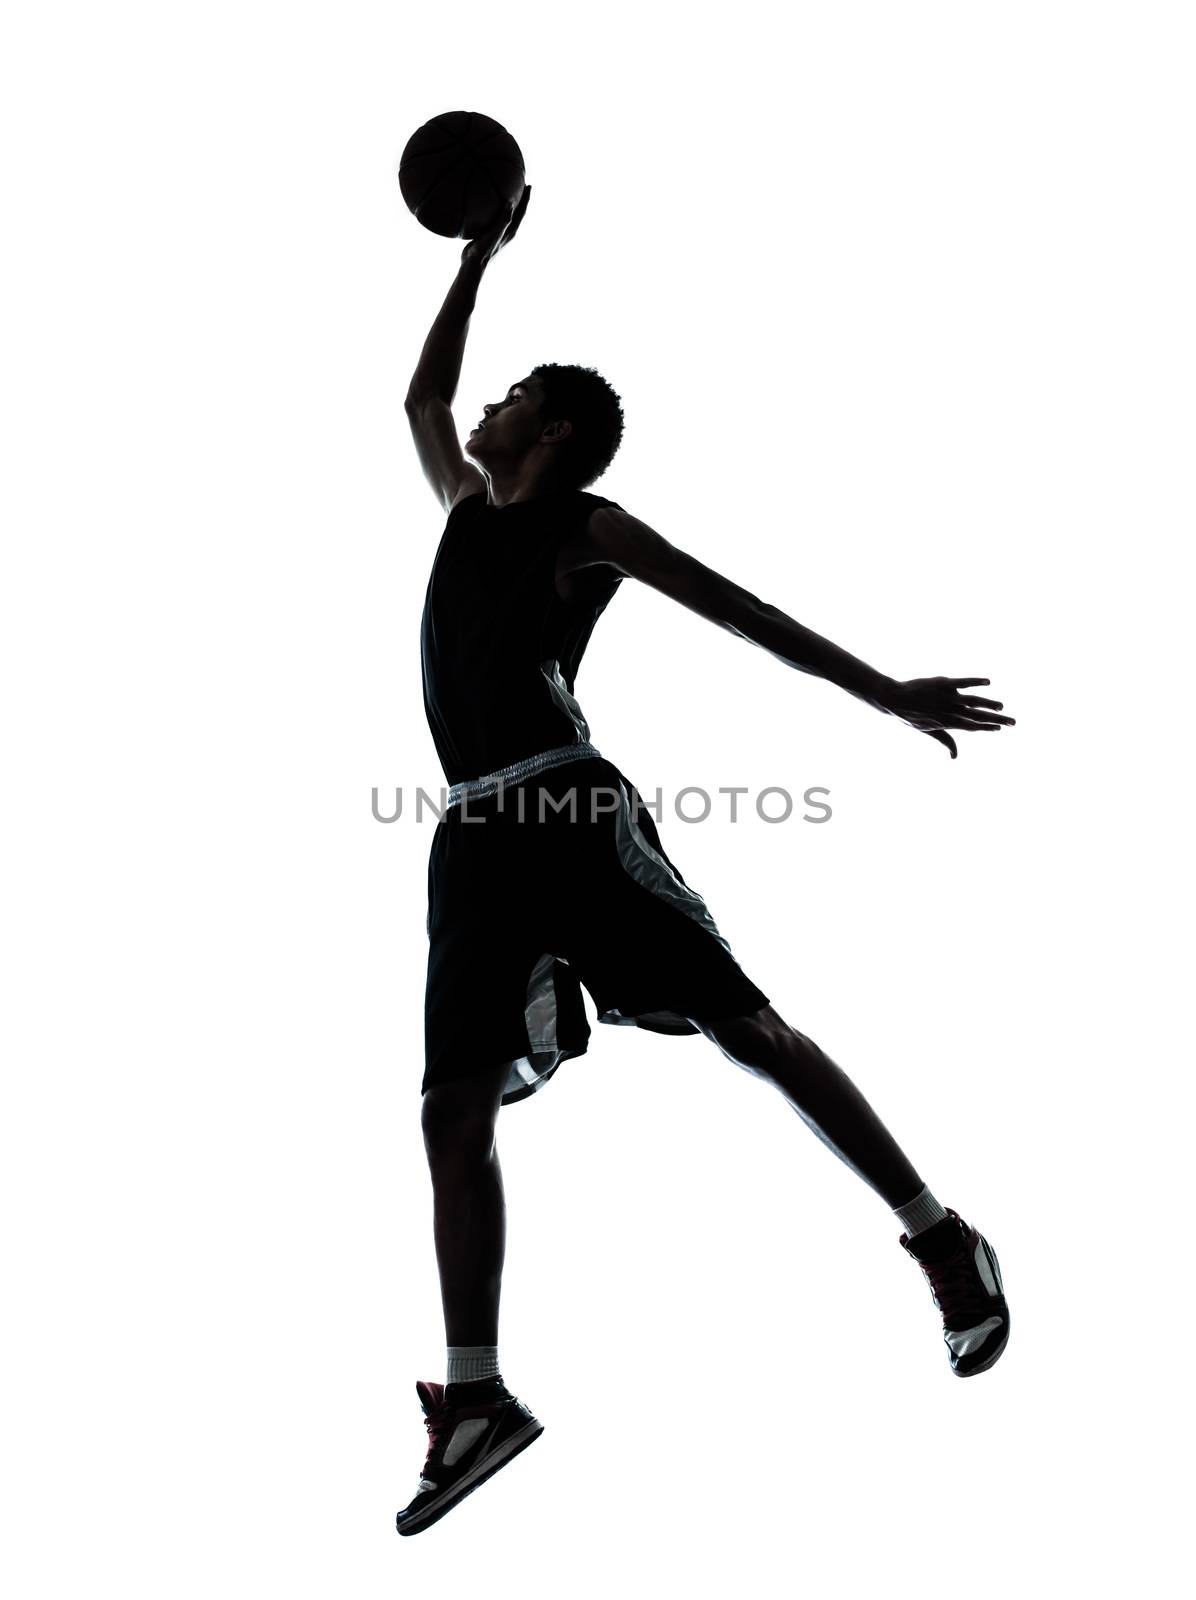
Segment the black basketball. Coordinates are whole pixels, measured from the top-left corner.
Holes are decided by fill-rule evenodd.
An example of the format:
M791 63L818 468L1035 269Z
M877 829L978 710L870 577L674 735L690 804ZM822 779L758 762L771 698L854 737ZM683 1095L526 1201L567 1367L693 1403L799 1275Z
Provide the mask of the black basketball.
M404 149L399 170L400 186L404 202L422 225L440 236L474 239L518 201L526 179L523 158L516 141L498 121L476 112L450 111L429 120L412 135Z

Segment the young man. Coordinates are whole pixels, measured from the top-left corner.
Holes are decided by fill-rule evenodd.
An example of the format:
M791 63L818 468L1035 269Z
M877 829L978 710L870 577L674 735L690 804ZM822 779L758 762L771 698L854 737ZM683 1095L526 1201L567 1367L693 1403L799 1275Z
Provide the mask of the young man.
M422 467L448 517L428 586L422 624L425 708L451 792L431 846L422 1124L434 1193L434 1230L448 1347L447 1384L417 1383L430 1441L418 1492L397 1519L402 1534L424 1530L539 1435L542 1425L501 1383L496 1337L506 1218L494 1129L499 1108L541 1088L562 1061L585 1051L589 1034L580 987L588 989L601 1021L706 1036L732 1061L772 1083L818 1136L884 1198L902 1226L900 1244L920 1263L940 1312L952 1370L965 1377L988 1369L1004 1350L1010 1325L996 1257L984 1237L939 1203L853 1083L813 1041L788 1024L738 966L706 905L672 864L635 786L596 750L573 690L576 671L594 624L624 577L638 579L800 670L821 676L958 752L950 730L996 730L1013 722L996 702L966 692L987 678L893 681L681 551L612 501L587 492L617 451L623 424L619 397L593 369L541 365L489 405L462 450L450 411L477 289L488 263L516 234L530 198L529 189L492 230L464 247L457 277L427 338L405 403Z

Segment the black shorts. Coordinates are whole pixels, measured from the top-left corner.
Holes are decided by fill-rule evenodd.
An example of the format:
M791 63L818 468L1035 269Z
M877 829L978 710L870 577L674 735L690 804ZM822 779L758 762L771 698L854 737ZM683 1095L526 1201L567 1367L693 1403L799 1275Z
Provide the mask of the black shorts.
M600 1022L633 1025L663 1033L696 1034L692 1020L715 1021L752 1013L770 1002L742 972L704 903L665 854L655 823L634 786L608 760L589 757L557 767L493 795L450 808L437 825L429 860L428 965L425 1018L426 1058L421 1091L508 1063L503 1105L540 1089L563 1060L585 1053L590 1033L580 987L590 992Z

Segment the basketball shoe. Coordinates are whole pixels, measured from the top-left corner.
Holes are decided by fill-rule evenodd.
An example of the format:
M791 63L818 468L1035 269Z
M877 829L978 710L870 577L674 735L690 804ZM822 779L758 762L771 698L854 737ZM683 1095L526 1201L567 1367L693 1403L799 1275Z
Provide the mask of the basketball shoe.
M417 1380L416 1387L429 1437L428 1450L417 1493L406 1508L396 1515L399 1534L413 1535L432 1524L536 1439L544 1427L497 1379L447 1385Z
M919 1263L930 1286L935 1305L941 1313L952 1370L959 1376L975 1375L994 1365L1005 1349L1009 1331L1009 1317L997 1256L986 1239L949 1208L947 1217L912 1238L903 1232L899 1242Z

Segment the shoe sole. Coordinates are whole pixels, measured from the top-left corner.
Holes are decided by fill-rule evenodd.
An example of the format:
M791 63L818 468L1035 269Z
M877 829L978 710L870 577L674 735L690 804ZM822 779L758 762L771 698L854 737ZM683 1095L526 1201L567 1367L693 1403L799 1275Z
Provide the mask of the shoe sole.
M422 1531L433 1524L529 1445L543 1432L543 1424L536 1421L526 1425L510 1437L495 1451L463 1476L444 1497L415 1514L397 1513L396 1524L399 1534L409 1536Z
M1007 1309L1005 1315L1005 1327L1004 1336L993 1352L981 1363L965 1371L954 1369L955 1375L965 1378L978 1375L988 1370L999 1360L1007 1345L1009 1336L1009 1319Z

